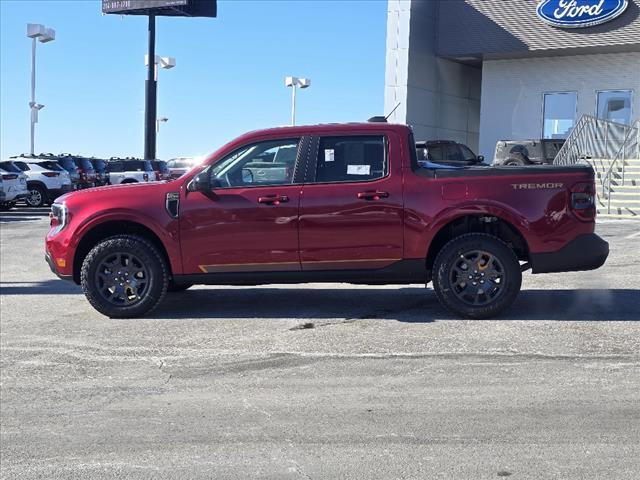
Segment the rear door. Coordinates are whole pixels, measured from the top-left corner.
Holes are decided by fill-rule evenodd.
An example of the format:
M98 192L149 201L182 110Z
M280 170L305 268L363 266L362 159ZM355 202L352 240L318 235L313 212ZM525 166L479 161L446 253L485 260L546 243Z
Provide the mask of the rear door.
M380 133L356 135L328 135L314 139L315 150L311 157L300 204L300 257L303 270L354 270L383 268L401 260L403 256L403 204L401 159L399 139L393 134Z
M207 168L213 185L210 194L188 191L180 206L180 233L184 273L222 273L300 271L298 244L298 212L302 180L301 173L296 167L300 161L303 141L299 138L271 138L266 140L254 142L241 147Z

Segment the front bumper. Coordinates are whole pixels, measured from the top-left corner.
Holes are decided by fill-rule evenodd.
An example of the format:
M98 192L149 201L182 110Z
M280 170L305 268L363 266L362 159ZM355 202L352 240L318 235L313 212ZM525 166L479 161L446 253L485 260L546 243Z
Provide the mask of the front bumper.
M544 273L593 270L602 266L605 262L609 253L609 244L601 238L595 233L580 235L556 252L540 253L530 253L530 260L532 267L532 273Z
M53 273L61 279L63 280L72 281L73 279L73 275L65 275L58 272L55 266L54 262L52 258L48 252L46 252L45 255L45 259L49 267Z

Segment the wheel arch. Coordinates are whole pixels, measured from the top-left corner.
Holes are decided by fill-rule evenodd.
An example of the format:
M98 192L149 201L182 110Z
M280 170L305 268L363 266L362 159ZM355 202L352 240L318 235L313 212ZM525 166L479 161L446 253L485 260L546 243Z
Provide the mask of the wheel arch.
M38 186L42 188L46 191L48 191L48 188L44 182L40 180L27 180L27 188L33 187L34 186Z
M520 261L529 261L529 245L521 231L513 222L500 215L492 213L470 213L450 219L440 226L437 232L432 239L427 250L426 261L427 270L431 271L438 252L451 240L467 233L484 233L492 235L506 243L516 254Z
M139 222L132 220L114 219L110 219L91 226L83 234L75 250L73 264L73 279L76 284L80 284L80 273L83 261L89 252L96 244L105 239L117 235L138 235L150 241L158 250L166 262L170 275L171 275L176 266L172 265L171 258L165 245L159 236L149 227Z

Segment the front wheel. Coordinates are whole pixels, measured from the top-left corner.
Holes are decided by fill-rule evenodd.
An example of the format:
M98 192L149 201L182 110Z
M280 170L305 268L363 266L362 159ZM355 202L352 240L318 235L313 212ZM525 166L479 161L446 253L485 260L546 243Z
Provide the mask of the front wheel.
M95 246L89 253L82 264L81 275L81 286L86 297L93 307L101 313L112 318L133 318L147 314L157 306L166 294L169 280L168 268L163 257L154 245L144 238L133 235L121 235L108 238Z
M436 257L433 270L433 286L440 303L452 312L462 317L480 319L494 317L509 307L514 302L521 288L522 273L518 259L512 249L499 239L488 234L472 233L455 238L445 245Z
M25 201L27 206L35 208L41 207L45 204L47 199L47 195L46 190L42 187L38 185L33 185L28 188L28 195Z

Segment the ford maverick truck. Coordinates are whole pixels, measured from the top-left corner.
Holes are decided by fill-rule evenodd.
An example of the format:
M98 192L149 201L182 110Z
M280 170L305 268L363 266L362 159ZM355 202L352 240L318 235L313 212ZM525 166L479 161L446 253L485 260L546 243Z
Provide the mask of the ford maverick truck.
M343 282L358 284L406 284L431 282L440 303L459 317L493 318L513 303L520 289L523 271L537 273L588 270L602 266L608 256L608 244L595 234L594 173L590 166L472 167L449 169L426 169L418 162L412 130L409 126L378 123L287 127L251 132L226 145L184 175L170 182L111 186L71 193L58 198L51 208L51 227L46 238L46 260L56 276L79 283L89 302L102 314L112 317L137 317L151 312L167 293L186 289L195 284L222 285L254 285L274 283Z

